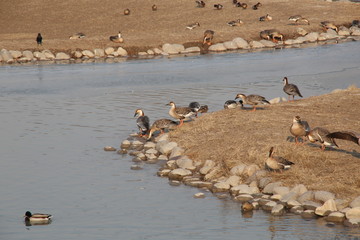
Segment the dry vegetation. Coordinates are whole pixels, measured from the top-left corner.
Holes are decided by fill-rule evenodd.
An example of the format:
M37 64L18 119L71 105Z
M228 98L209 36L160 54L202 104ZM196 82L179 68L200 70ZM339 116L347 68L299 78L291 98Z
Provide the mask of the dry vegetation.
M331 131L348 130L360 132L360 114L359 110L360 102L360 89L355 87L349 87L349 89L320 96L316 96L301 100L276 104L253 112L238 109L224 110L206 114L171 133L171 138L184 148L187 149L186 154L196 161L203 161L210 159L219 162L224 162L229 169L241 163L250 164L255 164L264 170L264 162L271 146L275 146L278 155L286 158L295 163L294 167L282 173L268 173L276 181L280 181L289 186L302 183L312 190L325 190L333 192L339 197L349 199L360 195L360 176L359 172L360 160L360 146L348 141L338 140L339 149L328 149L320 151L319 146L308 142L303 145L296 145L293 141L289 141L290 134L289 129L293 117L298 115L308 122L312 128L319 126L324 127Z
M112 0L93 1L83 0L65 0L59 1L37 0L0 1L0 46L9 50L37 49L35 38L38 32L42 33L44 39L42 49L68 51L78 49L85 49L104 48L108 46L122 46L131 51L146 50L150 47L157 47L167 42L172 43L187 43L187 46L200 44L204 30L211 29L215 31L214 42L222 42L237 37L241 37L247 40L259 40L259 32L264 29L277 28L288 37L296 35L296 26L289 23L288 16L300 14L309 19L311 24L300 26L309 31L321 31L319 23L325 20L334 21L337 25L346 24L359 17L360 4L349 2L328 2L321 0L261 0L263 6L255 11L250 8L259 0L251 0L245 1L250 7L245 10L233 6L232 0L205 0L206 8L197 8L194 0L189 1L181 0L168 1L150 0L145 1L129 0L116 1ZM116 44L109 41L109 35L116 35L120 29L126 41L122 44ZM237 27L229 27L225 23L239 18L243 19L244 25ZM80 40L69 40L69 36L77 32L83 32L88 36ZM268 13L274 18L269 22L259 22L259 17ZM185 26L198 21L201 26L193 30L186 30ZM213 6L216 2L224 5L223 10L214 10ZM132 13L127 17L122 12L128 7ZM153 3L159 7L157 11L150 10Z

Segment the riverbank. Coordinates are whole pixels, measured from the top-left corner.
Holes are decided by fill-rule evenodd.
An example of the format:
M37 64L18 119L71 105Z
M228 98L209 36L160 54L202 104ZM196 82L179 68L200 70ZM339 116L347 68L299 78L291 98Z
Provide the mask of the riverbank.
M7 9L7 14L2 15L2 20L0 24L0 45L2 49L37 52L41 53L45 50L52 52L55 58L57 52L64 52L71 58L84 50L93 51L88 55L83 53L80 57L91 58L92 55L96 55L94 50L112 48L117 52L119 47L124 48L129 56L151 54L154 49L163 47L165 43L182 44L185 48L192 47L198 47L200 52L208 49L202 45L203 32L208 29L215 31L213 44L231 41L235 38L241 38L248 42L260 40L259 32L265 29L277 28L284 35L286 40L299 38L298 27L302 28L307 32L322 32L321 21L330 20L338 26L349 27L352 21L358 17L357 13L360 12L360 4L351 2L330 2L314 0L296 1L262 1L262 6L257 10L252 10L251 6L257 2L248 2L249 7L245 10L234 6L231 2L223 3L224 7L222 10L214 10L213 5L218 2L208 2L205 8L197 8L195 2L150 2L146 4L131 0L119 2L104 1L100 7L96 2L92 3L82 0L75 3L67 0L49 5L44 1L34 1L2 3L2 9ZM304 24L297 25L288 21L289 16L300 14L310 20L310 25ZM120 29L125 43L114 43L109 40L109 36L117 34ZM230 27L225 23L239 18L245 23L240 26ZM81 39L69 39L69 36L79 32L85 33L86 37ZM274 20L263 22L259 21L260 16L270 14ZM194 22L199 22L200 26L192 30L188 30L184 27ZM43 44L38 46L35 39L39 31L43 37ZM131 11L130 15L124 15L123 10L128 7ZM157 4L157 12L150 9L153 4ZM42 55L35 57L40 59Z

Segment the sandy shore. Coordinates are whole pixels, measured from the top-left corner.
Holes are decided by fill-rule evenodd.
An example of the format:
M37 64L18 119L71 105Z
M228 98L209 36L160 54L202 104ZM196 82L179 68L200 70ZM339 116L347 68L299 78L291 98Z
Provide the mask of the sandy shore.
M278 0L274 1L266 0L262 1L262 6L257 10L252 10L251 6L259 1L247 1L249 8L245 10L234 6L230 0L222 1L208 0L205 8L197 8L195 1L149 1L141 2L133 0L117 1L103 0L102 3L83 0L75 1L66 0L53 2L49 4L46 0L33 0L25 1L15 0L0 3L1 9L6 10L1 16L0 27L0 47L10 50L39 50L48 49L56 51L69 51L79 49L90 49L122 46L130 52L144 51L152 47L158 47L165 43L180 43L186 46L200 46L204 30L210 29L215 31L214 42L223 42L240 36L246 40L259 40L259 32L265 29L276 28L285 34L285 38L292 38L297 35L296 30L299 26L291 24L288 20L289 16L299 14L306 18L310 21L310 25L299 25L307 31L322 31L319 22L329 19L338 25L348 25L355 19L359 17L360 3L344 2L328 2L317 0ZM109 36L116 35L118 31L122 32L125 42L117 44L110 41ZM81 31L87 35L84 39L70 40L68 36ZM241 27L229 27L226 23L240 18L244 23ZM273 21L259 22L258 18L268 13L273 17ZM38 48L35 39L39 31L43 36L43 45ZM195 22L200 22L200 27L190 30L185 29L185 26ZM214 10L213 5L219 2L225 7L221 10ZM126 16L122 13L128 7L131 11L130 15ZM157 4L158 11L152 11L151 6Z

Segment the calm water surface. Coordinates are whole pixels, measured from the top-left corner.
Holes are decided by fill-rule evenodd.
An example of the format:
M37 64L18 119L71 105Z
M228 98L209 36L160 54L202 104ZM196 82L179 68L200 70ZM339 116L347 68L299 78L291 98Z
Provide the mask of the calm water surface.
M211 111L220 110L225 101L234 98L237 93L265 95L268 99L285 95L282 91L282 77L287 76L290 82L298 85L305 97L327 93L334 89L360 83L360 42L324 46L316 48L291 49L242 54L233 53L185 57L176 57L153 60L139 60L113 64L80 64L64 65L0 66L0 101L1 131L0 190L0 239L158 239L351 239L360 238L360 231L339 226L329 227L321 220L306 221L295 215L273 217L258 210L251 218L241 217L240 205L229 200L220 200L207 193L206 199L196 199L192 197L199 189L182 186L174 187L167 184L167 180L156 176L158 165L145 165L142 171L130 171L131 158L103 151L103 147L109 145L116 146L131 133L137 130L133 116L135 108L142 108L152 120L165 117L169 118L165 104L171 100L183 106L194 100L209 105ZM28 227L24 225L22 217L26 210L54 214L54 221L49 225Z

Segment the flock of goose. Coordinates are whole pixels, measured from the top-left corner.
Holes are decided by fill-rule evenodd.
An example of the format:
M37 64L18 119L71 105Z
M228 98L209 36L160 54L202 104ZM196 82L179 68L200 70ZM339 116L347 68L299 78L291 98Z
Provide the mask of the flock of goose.
M172 100L166 106L170 106L169 115L180 122L165 118L154 121L150 127L150 120L148 116L147 117L142 109L136 109L134 117L137 117L136 123L139 130L139 137L145 137L150 140L155 131L160 131L160 134L167 130L182 126L185 119L190 119L198 116L198 113L205 113L209 110L207 105L201 105L197 102L192 102L186 107L178 107ZM319 142L321 145L321 150L325 150L326 147L338 147L334 139L341 139L351 141L359 145L360 145L360 135L354 132L346 131L331 132L322 127L316 127L311 129L307 121L301 120L300 116L295 116L290 127L290 132L295 138L295 144L303 144L307 139L312 143ZM234 100L227 100L224 104L224 109L243 108L243 105L250 105L253 107L252 111L256 111L256 105L267 105L271 103L262 96L253 94L247 95L240 93L236 95ZM268 157L265 162L265 169L272 171L281 171L289 168L294 163L284 158L278 156L274 156L275 152L274 147L271 147ZM303 97L300 92L298 87L294 84L290 84L287 77L283 78L284 85L283 90L288 96L289 101L294 101L295 96ZM239 102L235 100L240 98Z

